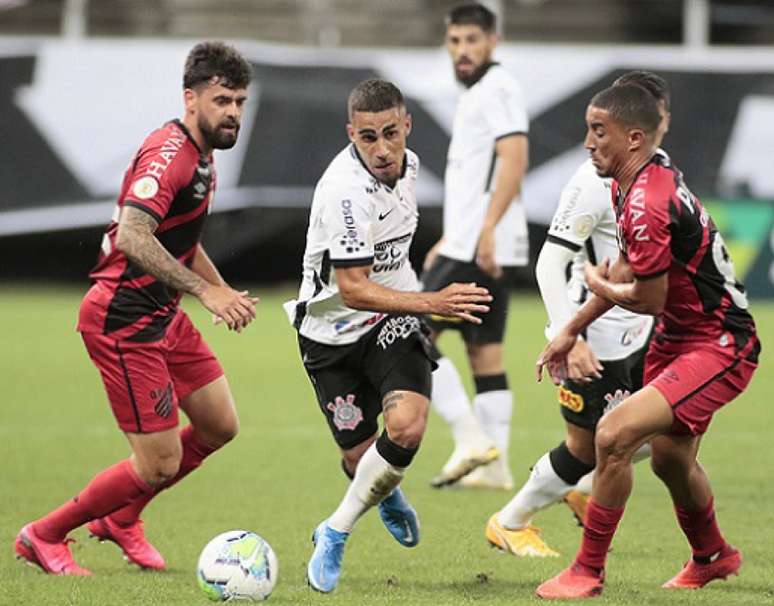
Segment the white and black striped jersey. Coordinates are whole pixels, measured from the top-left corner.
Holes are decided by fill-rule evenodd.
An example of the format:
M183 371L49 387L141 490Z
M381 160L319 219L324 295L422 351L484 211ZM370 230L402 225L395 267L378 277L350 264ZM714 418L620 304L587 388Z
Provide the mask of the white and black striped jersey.
M496 141L506 136L527 134L529 125L524 96L520 85L506 69L497 64L492 64L483 76L460 96L454 118L445 174L444 221L443 229L444 239L440 254L449 258L467 262L474 261L479 236L490 201L498 166L495 148ZM496 261L502 266L522 266L528 263L528 244L526 218L522 204L516 198L496 227Z
M387 288L402 291L418 291L419 284L409 259L409 250L418 221L418 213L415 189L419 165L418 156L410 150L406 151L402 173L394 188L390 188L375 178L364 165L354 145L350 144L335 157L319 181L314 192L303 261L303 277L297 300L286 302L285 307L291 321L303 336L323 344L340 345L353 343L372 328L386 314L355 310L346 306L341 299L334 271L335 267L371 266L370 279Z
M619 251L616 233L616 221L612 203L611 180L599 177L590 159L580 166L562 191L560 201L549 228L547 240L566 247L575 252L571 266L567 292L574 309L580 306L587 298L588 292L584 279L584 264L587 260L596 265L606 256L613 263L618 257ZM600 360L615 360L625 358L645 344L653 323L653 317L634 313L616 306L594 322L587 328L586 341ZM550 338L560 327L548 326L547 334ZM555 269L564 272L565 268Z

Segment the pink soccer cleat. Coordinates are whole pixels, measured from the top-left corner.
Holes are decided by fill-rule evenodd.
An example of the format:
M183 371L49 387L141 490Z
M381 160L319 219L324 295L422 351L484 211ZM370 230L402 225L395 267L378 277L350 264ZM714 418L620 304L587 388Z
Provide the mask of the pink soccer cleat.
M92 574L89 570L81 567L75 562L68 546L72 539L66 539L62 542L52 543L43 540L35 534L32 524L28 524L19 531L16 537L14 547L18 559L25 559L29 564L38 566L46 572L57 575L88 576Z
M536 595L541 598L554 600L586 598L599 596L602 592L604 580L604 573L597 574L591 569L576 562L560 574L540 585L536 590Z
M163 556L147 540L144 533L142 520L138 520L131 526L123 527L115 523L107 516L89 522L86 526L91 536L97 538L100 542L111 541L117 544L123 551L127 559L143 568L158 570L164 569L166 565Z
M737 575L742 563L742 552L727 544L722 550L718 552L708 564L701 564L691 559L677 575L662 585L662 588L673 589L677 588L690 589L700 589L710 582L717 579L725 579L731 575Z

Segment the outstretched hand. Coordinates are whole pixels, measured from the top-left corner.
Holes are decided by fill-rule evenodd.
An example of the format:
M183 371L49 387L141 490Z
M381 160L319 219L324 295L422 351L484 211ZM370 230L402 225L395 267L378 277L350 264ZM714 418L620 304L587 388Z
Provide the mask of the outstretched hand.
M259 302L259 298L249 296L249 291L237 291L227 286L210 285L198 296L201 302L213 315L215 324L225 322L229 329L240 333L256 316L255 305Z
M434 297L432 313L448 317L455 317L476 324L481 324L482 320L473 314L489 312L489 306L485 304L490 302L494 299L486 288L477 286L476 283L452 283L440 291L432 293Z
M560 385L564 379L587 382L601 377L600 372L603 368L596 356L584 341L578 339L577 335L562 331L545 346L536 362L536 378L539 383L542 379L543 370L545 366L554 385Z
M573 347L567 355L567 378L577 382L589 382L595 379L600 379L603 367L595 354L584 340L578 339Z

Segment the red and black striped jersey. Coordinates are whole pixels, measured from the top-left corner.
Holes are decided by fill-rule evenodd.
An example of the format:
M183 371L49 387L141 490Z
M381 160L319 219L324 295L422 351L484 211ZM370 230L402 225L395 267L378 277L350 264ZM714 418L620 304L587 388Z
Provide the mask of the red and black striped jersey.
M163 247L180 262L190 267L198 246L216 184L216 176L211 155L203 154L181 121L173 120L151 133L134 156L124 176L115 214L104 235L97 263L89 275L94 283L84 298L79 315L78 330L113 335L117 339L145 342L155 341L163 337L167 326L174 316L182 294L143 271L115 246L119 215L124 206L136 207L151 215L158 223L155 235Z
M656 330L665 339L671 341L717 341L724 345L733 339L739 349L755 334L755 324L747 309L748 305L744 287L735 275L733 265L721 235L701 202L685 185L682 174L665 155L656 154L640 171L625 197L614 180L612 191L613 203L616 214L619 246L638 279L648 279L668 272L668 289L666 302Z

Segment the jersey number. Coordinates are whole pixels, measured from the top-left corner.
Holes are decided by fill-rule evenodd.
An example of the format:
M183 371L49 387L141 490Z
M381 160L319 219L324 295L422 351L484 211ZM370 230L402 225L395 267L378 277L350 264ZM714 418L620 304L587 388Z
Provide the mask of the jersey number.
M724 287L731 297L735 305L741 309L747 309L748 305L748 301L745 293L739 287L741 285L737 282L732 260L726 249L723 239L719 232L716 231L712 246L713 262L724 280Z

